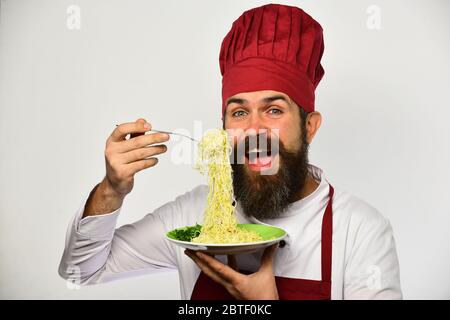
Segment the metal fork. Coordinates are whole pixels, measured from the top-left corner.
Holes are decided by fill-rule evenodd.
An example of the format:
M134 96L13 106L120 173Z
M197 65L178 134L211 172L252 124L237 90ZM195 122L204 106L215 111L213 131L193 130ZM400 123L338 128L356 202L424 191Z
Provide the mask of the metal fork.
M189 139L195 142L199 142L199 140L197 140L187 135L179 133L174 132L166 131L151 129L150 131L161 133L163 133L168 134L181 136Z
M179 133L169 131L155 130L157 129L152 129L148 131L151 131L159 133L163 133L168 134L181 136L189 139L195 142L199 142L199 140L193 138L187 135ZM116 123L116 127L118 126Z

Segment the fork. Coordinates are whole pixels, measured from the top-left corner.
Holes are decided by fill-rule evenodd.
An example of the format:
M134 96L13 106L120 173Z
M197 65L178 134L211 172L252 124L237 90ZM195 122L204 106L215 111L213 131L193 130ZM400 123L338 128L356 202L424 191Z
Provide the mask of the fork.
M148 131L150 131L159 133L163 133L168 134L181 136L189 139L195 142L199 142L199 140L193 138L187 135L175 132L167 131L158 130L154 129L152 129ZM116 127L118 126L116 123Z

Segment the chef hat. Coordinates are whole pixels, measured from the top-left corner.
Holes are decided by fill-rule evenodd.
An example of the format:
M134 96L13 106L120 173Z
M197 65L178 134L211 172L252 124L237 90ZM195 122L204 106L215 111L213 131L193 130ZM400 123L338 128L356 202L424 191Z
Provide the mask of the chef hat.
M232 25L231 29L222 42L220 53L220 66L222 77L222 117L224 117L226 100L237 93L266 90L279 91L285 93L307 112L313 111L315 98L314 91L325 72L320 62L324 50L323 31L319 23L301 9L296 7L276 4L268 4L244 12Z

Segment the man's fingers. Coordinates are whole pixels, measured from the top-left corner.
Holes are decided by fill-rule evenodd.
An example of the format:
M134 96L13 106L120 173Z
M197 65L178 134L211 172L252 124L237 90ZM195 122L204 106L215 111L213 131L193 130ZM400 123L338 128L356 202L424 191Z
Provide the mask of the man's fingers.
M125 140L128 134L132 135L134 134L135 136L146 132L150 130L151 128L151 124L145 121L145 119L139 119L135 122L132 122L121 124L116 127L112 133L110 137L112 142L117 142Z
M150 158L146 159L145 159L131 163L126 165L133 174L134 174L145 169L155 166L158 162L158 159L153 157Z
M114 146L115 150L120 153L124 153L133 150L145 147L153 144L166 142L170 138L168 134L162 133L152 133L150 134L146 134L133 138L131 138L125 141L122 141Z
M229 283L233 285L239 280L239 278L243 276L243 275L234 270L230 267L224 264L208 255L201 252L197 252L196 255L200 260L201 261L207 265L213 271L217 274L224 280Z
M200 252L194 252L187 249L187 254L196 258L194 261L198 262L207 267L228 284L234 285L243 275L237 272L230 267L224 264L212 257L207 254Z
M128 152L120 155L123 159L123 163L128 164L137 161L142 160L146 158L161 154L167 151L167 146L163 145L157 145L153 146L141 148L134 150Z
M130 139L131 139L138 136L143 135L146 133L144 132L138 132L136 133L131 133L130 135ZM145 125L146 124L146 120L141 118L136 121L137 122L141 123ZM151 129L151 125L149 123L149 125Z
M213 280L218 283L227 288L230 284L223 279L214 271L209 267L209 265L199 258L193 251L189 250L185 250L185 254L189 256L205 274Z
M261 265L260 269L261 271L268 270L272 270L273 266L273 261L276 250L278 246L278 244L275 244L270 246L265 249L261 259Z

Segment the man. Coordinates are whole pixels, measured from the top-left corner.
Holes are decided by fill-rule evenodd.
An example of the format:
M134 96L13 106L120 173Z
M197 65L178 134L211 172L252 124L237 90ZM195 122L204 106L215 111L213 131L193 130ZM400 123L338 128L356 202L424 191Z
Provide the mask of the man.
M246 147L243 162L233 163L233 183L237 216L240 223L265 223L283 228L288 234L285 241L262 252L226 257L216 257L181 249L168 243L163 236L170 230L202 221L208 187L199 186L164 205L135 223L114 229L125 196L132 190L134 173L157 164L155 156L168 150L162 143L170 138L164 134L143 134L152 128L144 119L119 125L107 140L105 153L107 173L103 181L92 190L85 204L77 213L69 228L65 250L59 269L60 275L68 280L75 269L82 284L99 283L144 270L179 269L182 299L218 299L225 298L248 299L401 299L398 261L391 227L388 221L374 208L353 196L331 186L320 169L308 163L308 148L321 124L321 114L315 111L314 92L324 73L320 60L324 50L321 26L300 8L271 4L245 11L233 24L232 28L223 41L220 54L220 65L223 78L223 96L222 115L225 129L251 131L268 140L266 153L248 147L249 135L233 139L233 146L236 151L242 143ZM271 150L270 141L277 130L279 141L278 150ZM278 163L278 170L272 174L262 174L274 163Z

